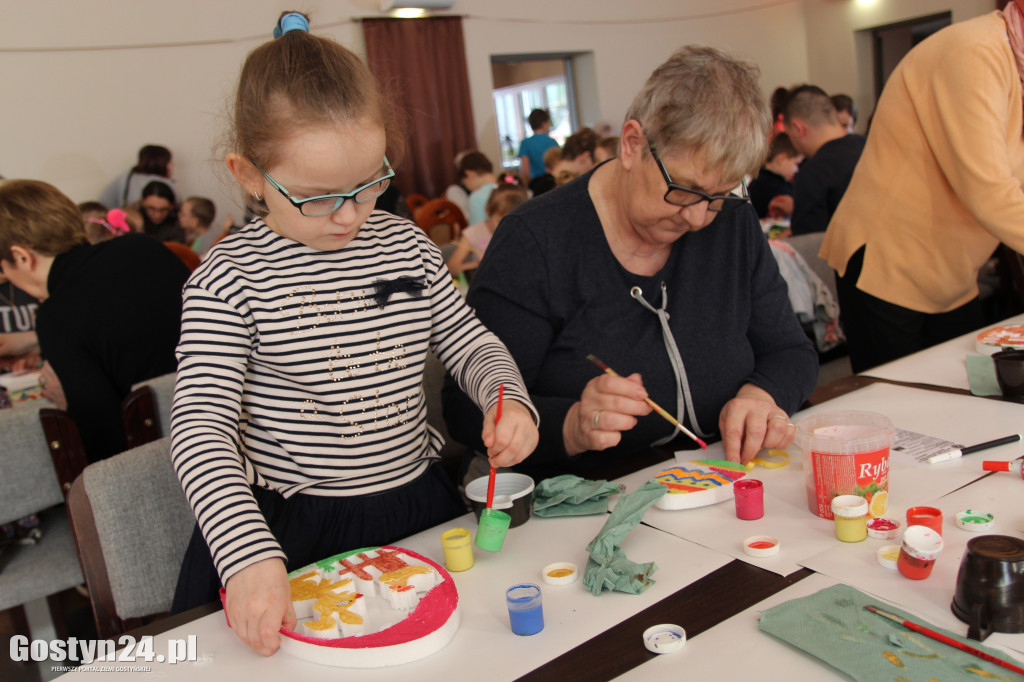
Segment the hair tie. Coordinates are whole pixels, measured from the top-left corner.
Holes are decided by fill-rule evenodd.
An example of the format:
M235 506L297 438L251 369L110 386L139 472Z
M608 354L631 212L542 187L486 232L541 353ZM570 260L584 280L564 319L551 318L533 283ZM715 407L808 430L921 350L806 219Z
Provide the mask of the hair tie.
M113 209L107 212L106 224L114 234L123 234L132 230L127 222L126 213L123 209Z
M296 12L292 12L283 16L275 27L273 33L274 39L279 38L290 31L295 30L299 30L309 33L309 23L305 16Z

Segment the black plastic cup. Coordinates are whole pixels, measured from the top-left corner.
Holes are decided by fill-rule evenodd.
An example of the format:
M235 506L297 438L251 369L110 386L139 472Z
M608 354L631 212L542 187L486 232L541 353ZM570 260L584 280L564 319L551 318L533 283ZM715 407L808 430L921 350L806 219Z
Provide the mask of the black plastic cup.
M1004 399L1019 402L1024 402L1024 349L1004 349L992 355L996 377Z
M951 606L954 615L969 626L967 636L981 642L993 632L1012 633L1024 633L1024 540L1005 535L986 535L971 539L968 543L960 565L954 596Z

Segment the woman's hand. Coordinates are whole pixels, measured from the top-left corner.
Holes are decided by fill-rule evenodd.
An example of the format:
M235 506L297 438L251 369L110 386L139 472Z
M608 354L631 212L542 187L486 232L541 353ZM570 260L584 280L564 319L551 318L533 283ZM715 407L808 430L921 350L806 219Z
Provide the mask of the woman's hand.
M650 413L652 409L644 400L648 396L639 373L626 377L602 374L588 382L579 401L570 408L563 424L563 438L566 451L570 456L586 451L600 451L617 445L621 439L621 432L633 428L637 422L636 418Z
M280 644L279 628L295 629L296 621L291 600L291 591L284 563L280 558L272 558L250 565L229 578L226 587L225 608L230 625L242 641L262 655L269 656L277 650Z
M39 379L39 383L42 388L42 395L61 410L67 411L67 403L60 380L53 369L49 362L45 362L40 373Z
M750 462L761 449L784 448L794 441L796 429L788 414L776 405L772 397L765 390L748 383L740 389L735 397L724 406L720 414L719 425L727 460L745 464Z
M491 407L485 416L481 442L486 446L490 465L496 467L509 467L520 462L533 452L537 445L539 438L538 430L532 414L524 404L514 400L504 400L502 406L503 411L500 422L495 426L497 405Z

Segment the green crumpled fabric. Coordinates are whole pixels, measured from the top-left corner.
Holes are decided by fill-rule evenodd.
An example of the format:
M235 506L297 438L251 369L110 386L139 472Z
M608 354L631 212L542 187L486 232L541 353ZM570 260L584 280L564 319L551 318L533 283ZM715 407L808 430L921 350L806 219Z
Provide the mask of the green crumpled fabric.
M584 574L583 586L597 596L605 589L633 594L638 594L656 582L649 576L658 569L653 562L638 564L628 559L619 545L640 522L646 510L658 500L667 490L663 485L651 479L636 491L622 497L598 534L586 549L590 554Z
M542 517L590 515L605 513L608 509L608 497L612 494L622 492L623 488L620 484L585 479L571 474L566 474L547 479L538 484L533 493L533 513Z

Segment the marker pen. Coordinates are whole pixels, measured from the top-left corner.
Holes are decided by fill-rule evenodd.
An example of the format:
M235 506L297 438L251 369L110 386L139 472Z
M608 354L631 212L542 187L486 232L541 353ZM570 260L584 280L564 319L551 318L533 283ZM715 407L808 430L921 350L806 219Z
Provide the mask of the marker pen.
M1021 434L1013 434L1013 435L982 443L975 445L952 450L932 456L927 461L931 464L951 460L979 451L1019 441L1021 440Z
M983 470L989 471L1012 472L1019 474L1024 478L1024 463L1020 460L1012 461L984 461L982 464Z

